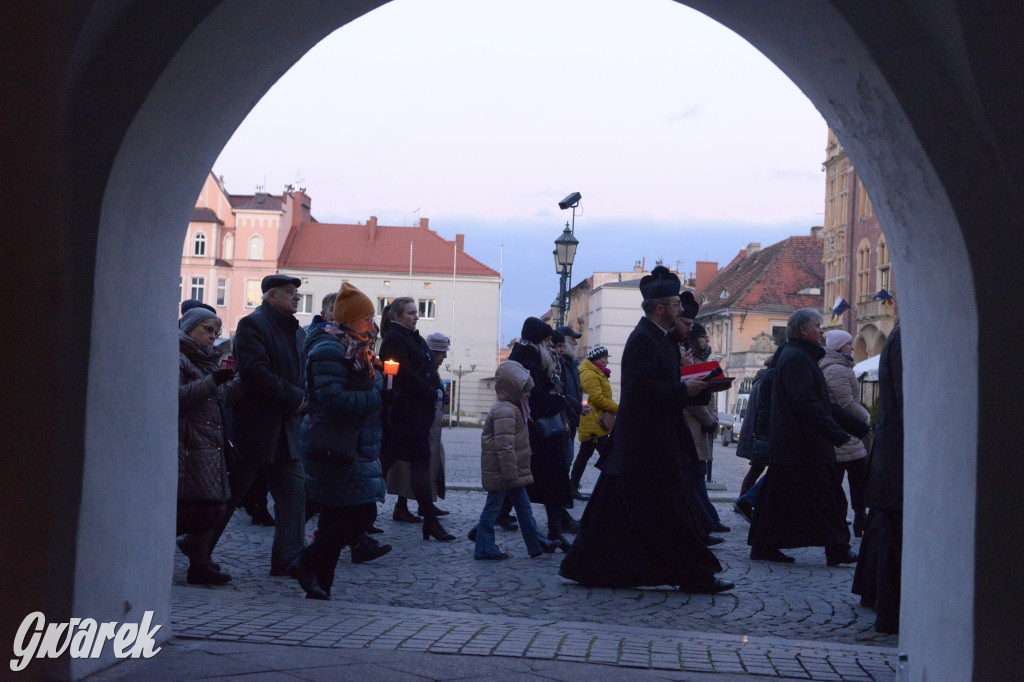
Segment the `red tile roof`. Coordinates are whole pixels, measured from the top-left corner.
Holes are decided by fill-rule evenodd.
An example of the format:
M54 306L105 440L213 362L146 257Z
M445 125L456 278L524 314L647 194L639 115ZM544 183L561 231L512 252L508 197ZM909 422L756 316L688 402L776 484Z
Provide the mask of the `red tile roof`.
M709 282L696 296L699 302L704 296L708 302L701 304L700 317L720 310L727 309L789 314L799 308L807 307L822 308L824 295L798 294L803 290L813 286L823 290L824 274L823 263L823 240L813 236L794 236L750 254L743 250Z
M371 225L354 225L302 222L289 236L281 255L279 267L283 269L301 269L408 273L410 268L409 255L412 241L412 272L422 274L453 275L454 241L446 240L430 229L422 226L404 227L377 225L371 241ZM458 249L456 272L460 275L499 276L498 272Z

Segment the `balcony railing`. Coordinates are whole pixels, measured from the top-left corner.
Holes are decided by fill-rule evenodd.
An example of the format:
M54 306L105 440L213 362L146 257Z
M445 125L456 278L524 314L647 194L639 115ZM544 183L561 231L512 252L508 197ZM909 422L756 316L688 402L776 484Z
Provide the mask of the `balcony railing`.
M882 301L869 299L857 302L857 318L890 317L895 317L894 307L885 305Z

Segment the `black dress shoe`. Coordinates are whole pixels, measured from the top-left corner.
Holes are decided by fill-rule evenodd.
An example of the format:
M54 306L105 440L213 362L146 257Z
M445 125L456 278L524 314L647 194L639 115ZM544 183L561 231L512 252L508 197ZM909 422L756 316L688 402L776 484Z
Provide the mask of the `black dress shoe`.
M285 577L289 575L288 566L272 566L268 574L272 577Z
M853 528L854 536L858 538L862 537L867 525L867 516L865 512L856 512L853 523Z
M473 526L467 535L469 540L475 542L477 535L477 526Z
M509 517L496 520L495 524L504 530L509 531L517 531L519 528L514 517Z
M553 547L552 552L556 549L560 549L564 553L568 553L571 544L565 536L561 536L551 537L547 538L551 541Z
M731 528L719 522L713 530L713 532L717 532L722 533L731 531Z
M231 577L228 573L217 570L208 562L197 565L190 565L187 572L186 580L187 584L194 585L222 585L231 581Z
M287 569L289 575L297 580L309 599L325 600L329 600L329 596L319 585L308 554L304 549Z
M505 552L499 552L498 554L494 555L478 557L475 556L474 559L479 560L485 560L498 561L507 559L511 558L511 555Z
M368 534L381 534L385 531L375 526L371 526L366 532Z
M858 557L858 552L848 548L844 553L832 554L826 553L826 562L828 567L835 567L841 564L853 564L857 563Z
M747 501L738 499L733 506L734 511L750 524L752 521L753 513L753 508Z
M549 540L548 544L543 545L543 553L553 553L557 550L561 549L563 553L567 553L569 550L569 546L564 538L557 538L553 540Z
M406 508L401 508L396 505L392 517L394 521L408 523L422 523L422 519L420 517L413 514Z
M708 582L691 585L680 585L679 590L685 592L695 594L715 594L733 589L735 584L731 581L715 577Z
M751 560L775 562L780 563L791 563L795 562L795 558L785 554L777 549L752 548L750 554Z
M442 516L449 515L450 511L446 510L442 510L440 509L435 505L433 505L433 509L436 516Z
M580 532L581 526L580 522L578 520L572 519L570 523L564 525L563 531L573 534L577 534Z
M703 541L706 546L712 546L725 542L724 538L716 536L709 535Z
M435 518L431 519L425 520L422 529L422 535L424 540L433 538L441 542L455 541L455 536L447 532Z
M392 547L388 544L380 544L368 538L359 543L351 549L351 559L353 564L360 564L368 562L385 555L391 551Z

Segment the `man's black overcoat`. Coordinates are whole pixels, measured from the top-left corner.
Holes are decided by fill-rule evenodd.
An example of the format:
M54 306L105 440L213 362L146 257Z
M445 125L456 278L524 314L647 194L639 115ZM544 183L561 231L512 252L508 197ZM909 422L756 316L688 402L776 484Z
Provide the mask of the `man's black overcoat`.
M802 339L789 341L783 348L778 358L771 399L769 434L770 446L770 465L836 464L834 446L844 444L851 437L833 420L827 384L818 363L824 352L822 348Z
M264 301L260 307L239 321L235 342L235 352L246 393L244 399L234 407L235 443L245 458L260 462L270 462L279 457L294 460L300 459L298 435L301 416L296 411L304 399L304 383L300 361L300 352L305 335L294 316L281 314Z

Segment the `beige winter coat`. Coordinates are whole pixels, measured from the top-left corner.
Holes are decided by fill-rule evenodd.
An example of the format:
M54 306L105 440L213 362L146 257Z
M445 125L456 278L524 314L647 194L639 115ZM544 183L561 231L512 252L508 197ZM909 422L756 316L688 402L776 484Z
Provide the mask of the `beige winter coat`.
M693 439L699 461L708 461L712 458L709 443L715 434L706 434L701 430L701 426L710 426L717 421L717 411L709 405L704 406L688 406L684 408L683 413Z
M853 360L845 357L836 350L826 349L824 357L818 363L825 377L831 399L850 414L865 422L870 422L870 414L858 401L860 388L853 371ZM864 442L856 438L852 438L845 444L835 448L837 462L850 461L866 457L867 453Z
M519 362L505 361L497 368L495 389L497 400L492 406L484 425L481 440L481 462L482 484L487 491L507 490L532 484L533 479L530 468L531 452L528 429L521 405L523 392L529 393L533 386L533 381L528 371Z

